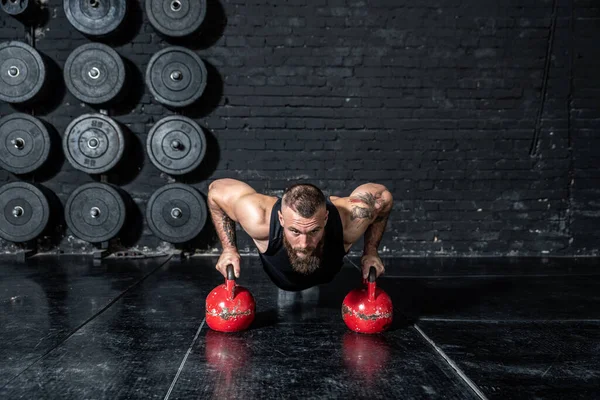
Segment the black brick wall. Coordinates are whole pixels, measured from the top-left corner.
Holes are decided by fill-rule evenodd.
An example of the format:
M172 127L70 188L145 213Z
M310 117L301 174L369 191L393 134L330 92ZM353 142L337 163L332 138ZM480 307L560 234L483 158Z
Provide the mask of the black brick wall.
M395 197L395 206L380 250L387 255L597 255L599 248L600 198L599 194L600 62L600 4L590 0L523 0L516 2L469 0L378 1L352 0L226 0L209 2L207 20L200 35L183 43L197 51L210 67L208 89L196 108L182 111L206 128L209 152L198 174L183 179L205 193L211 180L223 177L242 179L260 191L277 195L290 183L307 180L322 187L327 194L346 196L360 183L372 181L387 185ZM124 234L120 244L142 250L167 249L141 222L147 200L154 190L173 180L158 171L143 155L147 131L157 119L174 113L153 100L143 83L146 66L153 53L170 44L150 27L141 4L133 0L126 30L108 42L133 66L133 88L126 103L108 114L128 127L137 143L127 174L108 177L129 193L139 208L138 224ZM61 69L71 50L90 41L69 25L59 0L48 0L48 19L35 33L35 46ZM56 91L44 106L34 109L36 115L52 124L61 135L72 118L95 110L77 100L64 89ZM72 190L93 178L72 168L65 160L52 175L25 177L42 183L58 195L63 204ZM42 241L46 247L60 246L65 251L86 251L92 247L73 238L65 228L58 228L53 236ZM0 40L28 40L28 31L18 22L2 14ZM209 228L191 246L207 252L219 247ZM241 232L238 238L240 250L254 251L248 237ZM0 182L24 179L0 171ZM14 112L14 107L0 104L0 115ZM360 242L352 250L361 252Z

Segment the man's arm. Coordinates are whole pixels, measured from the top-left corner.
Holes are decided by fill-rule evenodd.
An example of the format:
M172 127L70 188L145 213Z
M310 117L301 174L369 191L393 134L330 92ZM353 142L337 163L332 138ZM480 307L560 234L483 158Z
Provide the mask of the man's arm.
M236 239L236 223L240 223L243 229L254 239L259 239L265 235L264 212L260 205L260 200L255 196L260 196L254 189L245 183L234 179L220 179L210 183L208 194L208 205L213 223L223 248L223 252L216 267L225 277L227 264L233 264L236 274L239 278L239 254ZM268 226L266 233L268 238Z
M393 196L384 185L369 183L360 186L353 191L350 197L359 200L361 204L352 207L352 219L365 218L373 221L367 228L364 235L364 247L363 256L361 261L363 265L363 275L365 279L368 274L368 270L372 263L377 269L378 275L384 272L384 268L378 254L378 249L386 227L389 216L393 206Z
M222 244L223 250L233 250L237 251L236 234L236 225L237 219L234 213L234 203L243 196L249 194L256 193L253 188L242 182L231 179L220 179L212 182L209 186L208 196L208 205L215 229Z

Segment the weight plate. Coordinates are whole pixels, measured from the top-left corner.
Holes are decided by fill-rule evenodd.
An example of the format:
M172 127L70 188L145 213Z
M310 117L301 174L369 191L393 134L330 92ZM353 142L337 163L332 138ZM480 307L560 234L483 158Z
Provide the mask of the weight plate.
M29 6L29 0L0 0L0 5L4 12L8 14L13 16L17 16L25 13Z
M69 196L65 208L65 217L68 226L75 236L83 240L93 243L98 243L110 240L116 236L122 228L125 222L126 214L126 207L124 199L118 191L110 185L102 183L95 182L86 184L78 188Z
M206 222L207 216L206 204L200 193L194 187L187 185L178 183L174 183L163 186L153 193L148 203L146 211L146 216L149 227L156 236L165 241L173 243L182 243L190 240L194 238L200 233Z
M42 233L48 224L50 213L50 207L47 199L40 189L30 183L22 182L13 182L0 187L0 237L6 240L14 242L25 242L34 239Z
M101 36L108 35L119 27L125 17L127 9L127 0L64 0L64 11L70 23L79 31L85 34L93 36Z
M200 26L204 20L206 13L206 0L146 0L146 11L150 22L156 30L165 35L173 37L181 37L189 35L195 32Z
M0 167L10 172L17 174L23 174L31 172L39 168L48 158L51 146L50 137L47 129L43 123L36 118L26 114L19 113L15 113L0 119Z
M151 58L146 71L146 83L152 94L159 102L169 106L178 107L183 107L191 104L197 100L202 94L206 86L207 75L207 71L204 63L197 54L192 51L182 47L173 46L164 49L158 52Z
M67 128L63 138L63 150L66 157L73 167L90 174L100 174L108 171L114 167L121 159L125 148L125 140L123 132L117 122L108 117L101 114L85 114L72 121Z
M206 150L206 141L204 133L199 125L194 121L189 118L181 116L168 116L158 121L151 129L148 136L146 146L149 157L153 164L160 170L169 174L180 175L190 172L198 167L204 157Z
M41 90L45 81L46 75L46 68L42 58L38 52L30 46L24 43L15 41L0 43L0 100L10 103L21 103L30 100L38 94Z
M64 69L64 77L66 85L70 92L81 101L92 104L104 104L116 98L123 88L125 81L125 66L119 54L109 46L98 43L88 43L77 48L68 56Z

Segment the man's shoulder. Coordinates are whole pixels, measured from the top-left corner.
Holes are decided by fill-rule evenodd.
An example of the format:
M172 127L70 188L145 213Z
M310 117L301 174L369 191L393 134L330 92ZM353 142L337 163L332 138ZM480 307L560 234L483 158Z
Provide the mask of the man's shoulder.
M275 196L266 195L261 193L255 193L247 196L252 200L252 202L256 204L259 207L264 208L262 209L272 208L274 204L278 201L279 198Z
M266 195L259 193L253 193L245 196L239 201L245 210L252 213L262 221L255 221L258 222L268 222L273 207L278 200L278 198L273 196Z
M236 202L236 214L238 217L238 221L244 230L255 240L268 240L269 234L271 211L278 198L257 193L252 193L244 196Z

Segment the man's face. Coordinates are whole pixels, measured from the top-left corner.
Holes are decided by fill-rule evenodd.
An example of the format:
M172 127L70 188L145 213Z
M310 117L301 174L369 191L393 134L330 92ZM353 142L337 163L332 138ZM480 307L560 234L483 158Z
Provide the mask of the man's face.
M296 271L305 274L309 274L315 271L320 265L323 251L325 226L328 218L328 212L325 207L320 208L311 218L303 218L291 208L283 205L279 215L280 223L284 230L283 240L285 245L292 268Z

